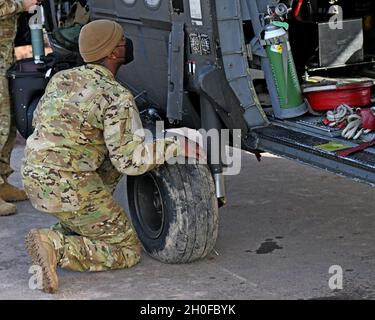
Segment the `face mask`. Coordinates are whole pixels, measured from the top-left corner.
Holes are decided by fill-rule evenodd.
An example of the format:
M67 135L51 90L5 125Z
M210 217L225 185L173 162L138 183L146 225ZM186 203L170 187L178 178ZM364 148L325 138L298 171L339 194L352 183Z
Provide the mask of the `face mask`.
M132 40L126 38L125 48L126 51L125 60L123 64L124 65L126 65L130 63L134 60L134 48Z

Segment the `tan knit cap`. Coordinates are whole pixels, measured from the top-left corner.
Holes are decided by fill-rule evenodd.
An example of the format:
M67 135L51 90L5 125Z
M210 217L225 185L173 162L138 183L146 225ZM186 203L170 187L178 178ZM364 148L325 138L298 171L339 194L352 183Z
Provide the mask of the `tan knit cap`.
M85 25L81 30L79 38L79 47L80 53L84 61L88 63L97 61L102 59L110 55L119 43L124 35L124 31L121 25L113 21L107 20L96 20Z

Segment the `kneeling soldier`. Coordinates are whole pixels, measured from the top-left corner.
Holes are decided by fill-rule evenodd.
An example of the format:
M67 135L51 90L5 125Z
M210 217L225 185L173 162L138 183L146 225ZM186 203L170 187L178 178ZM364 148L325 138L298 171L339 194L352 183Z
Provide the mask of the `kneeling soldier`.
M27 142L22 170L25 189L34 207L57 218L60 222L50 229L31 230L26 238L26 247L34 263L42 267L43 273L43 291L52 293L57 291L58 287L57 267L78 271L100 271L131 267L139 262L141 249L139 240L124 211L113 199L112 194L122 174L133 175L140 175L155 168L160 159L167 160L175 156L199 157L199 153L192 152L193 143L185 143L185 139L171 138L147 142L141 133L143 129L137 108L132 94L115 80L115 75L121 65L126 64L132 60L132 40L125 39L122 27L117 23L106 20L99 20L87 24L81 31L79 42L81 54L87 65L58 73L51 80L37 108L34 121L35 131Z

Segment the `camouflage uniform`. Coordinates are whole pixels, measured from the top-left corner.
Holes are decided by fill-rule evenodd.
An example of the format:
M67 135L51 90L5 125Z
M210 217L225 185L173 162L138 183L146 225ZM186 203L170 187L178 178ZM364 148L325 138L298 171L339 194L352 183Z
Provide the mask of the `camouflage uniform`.
M23 5L23 1L19 0L0 0L0 184L3 184L5 179L12 173L12 169L10 167L10 155L14 145L16 134L16 129L11 120L11 111L8 87L8 81L5 74L14 61L14 41L17 29L17 20L18 14L24 10Z
M122 174L140 175L154 168L157 164L180 154L180 146L175 139L163 139L149 142L145 137L137 108L130 92L117 83L111 72L104 67L92 64L60 72L51 80L42 99L37 108L34 120L35 130L32 136L28 139L22 169L22 173L25 189L34 207L57 217L61 221L50 230L46 229L42 230L53 242L58 254L58 266L77 271L98 271L130 267L136 264L140 258L140 246L139 241L123 210L112 198L112 194Z

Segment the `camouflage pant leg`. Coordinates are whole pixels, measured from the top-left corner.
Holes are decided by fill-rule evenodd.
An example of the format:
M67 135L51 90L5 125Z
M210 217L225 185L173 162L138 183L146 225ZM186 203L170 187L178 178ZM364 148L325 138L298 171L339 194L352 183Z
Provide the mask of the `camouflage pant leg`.
M2 178L7 179L9 175L13 174L13 170L10 164L11 154L15 144L17 132L14 122L12 120L9 98L4 100L0 99L0 117L0 174ZM2 89L1 86L2 86L0 83L0 97ZM0 82L2 81L0 78Z
M11 104L9 95L8 80L6 76L6 72L13 62L13 44L6 42L4 43L0 43L0 176L3 178L7 178L13 171L10 166L10 158L11 152L14 146L16 135L16 129L12 121L11 114ZM2 179L0 179L0 184L2 183Z
M31 166L24 166L22 171L24 186L33 204L38 200L43 201L43 195L47 189L55 195L61 194L54 199L58 201L59 196L66 207L68 201L73 208L76 204L74 203L78 198L77 211L49 212L54 216L58 218L61 223L54 226L52 230L46 229L41 230L51 239L59 253L59 267L77 271L100 271L125 268L131 267L139 262L141 249L139 240L124 211L114 200L107 187L96 173L77 174L71 173L57 173L47 169L43 175L44 169L35 169ZM52 181L46 180L47 185L40 184L47 172L49 177L54 177L56 184L51 186ZM69 186L75 191L66 190L66 179L70 176ZM60 183L58 176L64 176L64 184L56 187Z
M109 189L112 194L113 194L117 186L123 175L115 169L115 168L108 157L103 163L99 169L97 171L103 182Z
M122 209L117 204L109 202L110 203L96 204L94 212L58 213L53 215L57 217L74 232L81 235L74 236L66 235L58 231L48 231L55 234L49 237L54 241L55 247L60 251L60 259L59 266L74 271L101 271L125 268L130 268L139 262L140 258L140 244L135 232L130 225ZM102 213L107 214L108 220L102 220L97 218L98 213Z

